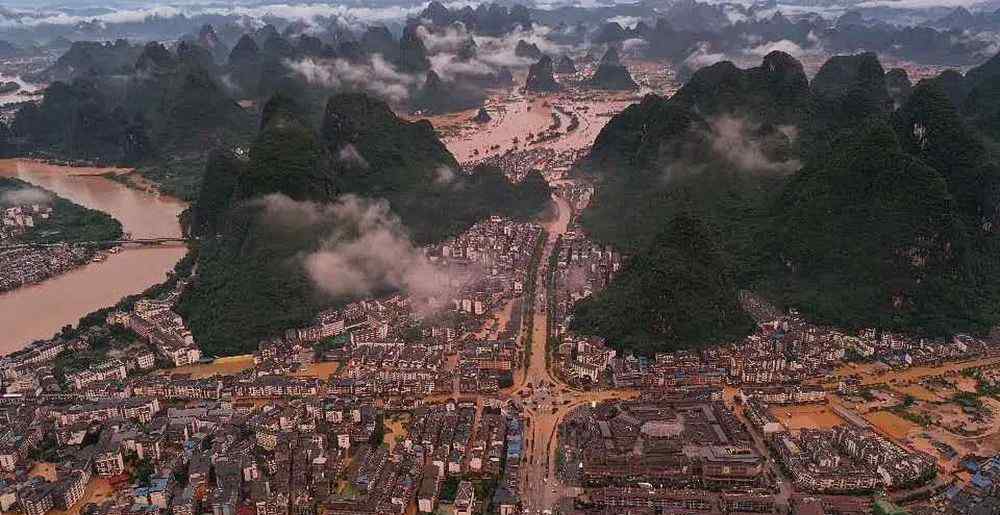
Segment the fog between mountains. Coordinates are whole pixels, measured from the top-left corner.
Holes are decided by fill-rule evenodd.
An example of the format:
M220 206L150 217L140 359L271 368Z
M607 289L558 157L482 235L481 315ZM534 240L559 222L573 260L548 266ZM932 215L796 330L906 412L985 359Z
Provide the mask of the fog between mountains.
M427 49L431 68L443 81L461 83L462 88L475 88L474 81L462 82L463 77L484 77L498 72L505 67L511 69L525 69L535 61L516 55L515 51L518 41L523 40L537 45L543 53L553 57L577 50L573 47L554 43L545 37L551 31L546 26L528 30L516 30L503 37L476 36L469 32L460 23L433 32L421 25L416 31ZM398 103L408 101L412 94L424 84L427 75L423 73L406 73L398 70L395 65L376 53L363 63L353 63L339 58L329 59L309 58L285 61L285 65L311 85L334 89L351 89L364 91L390 102ZM475 41L477 50L475 56L465 60L459 59L458 53L469 40Z
M662 180L666 183L704 171L710 163L723 163L733 170L741 172L762 175L776 174L781 175L793 173L801 168L801 162L795 158L780 162L767 155L762 141L756 134L759 129L758 125L744 118L730 115L722 115L709 118L705 129L700 129L689 145L685 146L680 154L663 168ZM776 128L778 133L793 143L798 138L798 128L793 126L781 126Z

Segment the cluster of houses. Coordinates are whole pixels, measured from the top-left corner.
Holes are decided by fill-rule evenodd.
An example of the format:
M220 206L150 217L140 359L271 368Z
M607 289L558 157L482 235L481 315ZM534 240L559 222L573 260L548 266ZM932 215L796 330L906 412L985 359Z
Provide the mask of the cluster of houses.
M848 423L837 425L830 429L802 429L794 435L768 411L767 395L749 397L745 402L745 413L752 426L760 432L790 475L797 488L814 493L854 494L871 492L880 489L898 489L918 486L934 478L937 472L937 464L933 457L920 452L907 450L874 432L864 420L856 416L845 417Z
M593 243L577 227L561 235L553 252L556 257L556 268L552 271L554 284L553 317L555 324L555 336L566 333L569 316L573 308L579 301L604 289L610 282L614 275L618 273L623 263L622 256L610 248Z
M525 427L531 422L503 393L526 355L518 337L526 292L542 235L540 226L492 217L453 239L424 249L424 254L449 283L438 298L420 299L401 294L359 301L320 313L309 323L258 343L250 368L217 376L151 372L160 366L181 367L205 360L175 306L185 281L161 298L144 298L106 317L105 324L135 334L142 343L56 377L51 362L66 352L91 350L97 327L71 338L54 338L0 359L6 395L0 399L0 508L38 515L79 506L89 486L109 484L112 494L87 509L89 515L152 515L156 513L232 515L435 513L446 503L455 514L477 513L490 504L501 514L519 511ZM829 430L804 430L793 435L768 412L767 405L826 402L826 391L802 384L852 359L880 359L898 368L990 353L985 343L963 335L947 341L918 340L872 330L850 335L804 322L797 314L780 314L750 295L743 299L759 319L758 332L732 345L639 357L617 353L601 339L581 337L565 330L572 305L605 287L622 265L622 257L571 230L556 242L550 315L555 337L552 372L573 386L642 389L640 400L599 402L571 412L559 427L560 471L587 488L583 503L597 510L648 510L706 512L769 512L775 509L776 480L748 428L722 401L724 385L738 385L745 416L771 447L802 490L819 493L901 488L925 483L936 470L931 458L907 451L855 422ZM593 190L574 188L572 202L585 202ZM313 371L335 361L340 368L324 376ZM39 474L38 462L52 461L51 473Z
M957 482L941 495L939 505L953 513L961 515L976 515L990 513L1000 513L1000 455L983 457L969 457L961 461L962 473L968 477L967 481Z
M24 285L36 283L70 270L90 261L95 253L95 249L66 244L40 248L15 248L0 250L0 292L12 290ZM48 205L33 203L0 208L0 244L18 243L21 236L32 230L40 230L53 214L53 208Z
M537 250L542 234L542 229L538 224L518 222L500 216L493 216L476 224L458 236L427 248L425 252L431 262L448 270L455 287L450 291L452 308L458 312L481 316L499 307L504 300L523 294L531 261Z
M669 508L695 511L732 508L736 511L769 511L774 508L773 490L776 483L768 473L765 458L755 450L751 433L722 402L713 399L722 395L718 389L704 388L674 391L665 395L649 395L640 400L606 402L574 413L560 428L560 442L564 444L564 472L588 488L589 501L594 507Z
M571 333L567 329L573 307L580 301L604 289L622 266L622 256L608 247L600 246L588 240L578 228L566 232L559 238L553 251L555 258L555 267L552 271L552 284L550 304L552 320L552 336L561 340L556 353L558 358L554 365L557 374L568 382L585 386L593 386L605 383L605 373L616 353L607 347L600 338L585 338Z
M708 514L727 513L771 513L776 509L773 496L762 494L731 492L716 493L702 490L667 489L653 489L640 486L630 487L603 487L590 490L586 500L587 506L596 509L598 513L606 513L610 510L626 509L626 513L704 513Z
M49 482L37 477L22 484L0 490L0 510L7 511L19 506L24 515L43 515L51 510L68 510L79 502L83 497L87 486L93 475L93 454L83 453L74 456L72 460L55 468L56 480Z
M33 203L32 204L18 205L7 207L0 210L0 242L13 239L19 236L41 224L52 216L52 206Z
M557 326L560 337L557 368L564 379L580 386L622 387L708 385L727 384L745 386L793 385L828 376L836 369L852 361L879 361L895 369L923 366L932 366L951 361L969 360L998 354L998 349L981 339L966 335L934 339L914 337L868 329L853 335L831 328L811 324L793 312L758 324L756 332L735 343L693 351L680 351L658 354L651 359L618 354L599 338L584 338ZM791 402L810 402L805 398L819 393L800 392ZM557 305L557 314L565 314Z
M88 262L93 258L94 250L87 247L64 244L39 248L16 248L0 250L0 292L12 290L24 285L33 284L73 269Z
M184 366L198 362L201 358L201 351L181 316L173 310L176 300L174 296L163 299L139 299L130 312L116 311L107 316L107 325L126 327L138 335L153 348L165 360L175 367ZM182 283L175 292L183 288Z
M562 183L556 186L557 194L564 200L569 203L574 212L579 212L588 206L595 192L595 188L592 184L580 182Z
M557 154L554 149L545 147L534 147L489 155L485 158L477 159L463 164L463 168L471 170L481 167L495 167L503 172L508 181L515 183L521 182L530 172L541 169L538 165L543 161L554 158Z
M5 423L0 425L0 505L34 515L77 507L95 482L110 489L112 493L87 509L90 514L132 515L168 512L183 515L202 513L275 515L287 513L403 513L412 506L422 513L433 513L441 502L442 488L447 481L461 481L456 497L444 501L470 513L490 502L511 511L517 508L524 421L515 405L499 400L403 407L389 415L386 400L375 394L360 396L338 389L339 382L272 374L267 368L195 380L187 374L149 374L130 378L134 366L119 359L110 359L66 376L74 391L3 398L0 413ZM41 454L55 460L54 475L39 474L36 469ZM497 480L487 499L470 481ZM389 416L410 419L390 432ZM119 384L118 391L94 386ZM375 347L358 341L358 351Z
M19 351L0 358L0 376L7 396L12 399L24 396L65 395L67 391L74 390L77 396L92 398L102 398L113 392L122 391L125 379L132 373L147 371L155 367L156 363L153 349L141 344L109 349L107 358L93 363L83 363L83 368L63 370L64 375L58 377L54 366L55 358L92 350L99 340L102 347L108 347L107 340L114 340L105 326L95 326L79 332L71 337L57 336L49 340L38 341Z
M965 335L958 335L950 339L928 339L866 329L854 336L832 328L811 324L794 312L769 321L758 324L758 331L739 342L713 350L714 357L720 365L728 370L729 379L733 384L752 385L787 384L825 376L851 360L877 360L896 368L938 364L947 361L975 358L995 353L995 349L982 340Z

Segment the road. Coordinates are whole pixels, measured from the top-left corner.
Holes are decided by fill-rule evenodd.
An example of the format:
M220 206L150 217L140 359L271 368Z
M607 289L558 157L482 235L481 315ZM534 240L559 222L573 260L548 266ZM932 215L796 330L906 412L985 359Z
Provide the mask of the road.
M791 496L793 492L793 482L786 475L779 465L775 455L764 441L762 435L755 430L745 415L743 405L735 402L737 388L725 387L723 393L724 401L727 406L737 417L744 426L748 429L753 439L756 450L767 459L767 466L778 487L779 491L775 496L775 504L779 513L789 513Z
M531 329L530 356L513 386L505 395L518 400L523 406L526 420L525 451L521 466L521 497L526 513L542 513L555 508L560 498L576 493L574 489L562 486L557 478L558 427L562 420L575 409L584 405L614 399L625 399L638 397L637 391L613 390L583 392L574 390L554 376L548 368L548 314L546 309L547 267L558 236L567 232L572 216L572 211L568 203L559 196L554 196L555 214L543 223L545 242L536 275L536 298Z
M820 384L832 388L836 387L837 382L847 376L856 375L860 377L860 385L869 386L869 385L901 383L906 384L917 382L925 378L956 373L968 368L989 368L1000 365L1000 356L990 356L967 361L945 363L938 366L920 366L899 370L887 370L876 369L874 365L847 366L839 368L832 375L810 381L809 384Z
M539 382L557 383L548 370L546 357L548 333L547 328L547 317L545 297L547 266L558 236L567 232L573 214L568 203L557 195L553 195L554 214L547 220L542 222L544 243L539 265L535 272L536 296L532 321L530 358L509 392L514 396L531 389L526 385L538 386Z
M80 246L104 246L127 245L133 246L152 245L161 245L167 243L185 244L197 240L182 238L165 237L163 238L149 238L95 241L60 242L50 243L24 243L18 244L0 245L0 250L10 250L24 248L31 248L54 247L68 244Z
M549 369L548 351L547 268L558 236L567 233L574 214L571 205L558 195L553 195L553 209L544 220L538 220L543 229L544 244L535 274L535 300L532 304L530 326L522 328L518 337L527 355L525 362L514 375L513 385L494 396L460 395L457 388L451 394L435 396L424 401L460 398L478 402L487 397L515 400L522 405L525 420L524 453L521 465L521 497L525 512L538 514L554 508L561 497L576 494L576 489L564 487L557 482L556 457L558 449L558 424L575 409L592 402L638 397L636 391L607 391L585 392L574 390L559 380ZM565 97L539 98L522 97L502 105L488 126L475 128L475 138L462 131L447 139L448 148L463 162L513 150L513 139L529 132L540 133L551 123L552 104L557 103L578 116L580 124L577 129L545 144L559 152L572 151L589 146L607 120L603 113L620 110L633 101L627 97L602 103L603 109L577 109L577 100L571 95ZM434 126L438 128L466 124L469 116L433 119ZM551 174L545 174L552 186L573 180ZM548 161L535 162L533 168L546 169ZM593 100L581 98L579 104L591 106ZM501 322L504 326L510 317L501 313ZM529 316L521 319L528 325Z

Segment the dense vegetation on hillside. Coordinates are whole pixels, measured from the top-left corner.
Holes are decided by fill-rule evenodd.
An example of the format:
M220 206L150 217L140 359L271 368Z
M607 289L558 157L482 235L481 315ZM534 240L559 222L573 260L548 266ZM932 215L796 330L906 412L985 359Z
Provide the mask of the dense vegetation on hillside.
M573 330L605 336L617 346L639 353L648 354L723 342L745 334L754 322L739 308L735 282L726 260L716 247L715 236L696 218L683 214L671 218L646 251L641 252L630 260L612 285L604 294L586 299L577 306L572 326Z
M231 99L208 70L204 58L183 43L176 55L157 43L148 43L129 64L128 73L121 77L101 68L89 74L64 74L51 71L55 77L66 79L52 83L40 104L27 103L18 113L10 128L20 141L18 152L37 152L63 158L135 166L169 193L191 200L197 191L208 148L243 146L252 132L253 118ZM110 48L81 45L79 50L68 52L59 62L74 70L100 55L115 51L122 54L116 58L123 61L136 53L130 45L120 44Z
M200 345L210 354L224 355L251 351L263 337L278 335L287 329L305 325L320 309L349 300L320 293L303 267L303 256L318 249L335 228L323 217L307 223L274 214L261 199L278 193L304 211L321 212L345 194L386 201L415 243L422 244L453 236L479 220L493 214L530 218L548 205L551 190L538 173L531 173L521 184L511 185L497 169L481 169L465 175L427 122L408 122L395 116L385 103L360 94L341 94L329 99L321 130L313 130L303 107L282 94L271 99L263 110L261 129L245 159L223 151L213 153L206 167L204 184L192 212L192 232L204 238L196 281L183 298L180 307Z
M781 297L785 303L799 307L813 319L826 322L946 331L930 318L957 311L954 298L942 296L956 264L954 259L962 233L956 204L941 174L916 158L903 152L890 126L873 120L870 125L836 143L828 161L808 165L786 185L776 208L774 250L788 266L769 279L784 287Z
M875 327L942 336L965 331L983 334L1000 321L1000 254L996 254L1000 174L988 137L991 123L978 112L958 110L972 101L955 91L996 90L994 84L977 79L986 72L971 71L958 88L944 89L944 77L919 84L903 96L890 97L882 65L870 53L832 58L809 84L793 58L773 52L758 69L740 70L726 62L701 70L671 99L650 96L609 121L580 170L599 180L597 195L582 220L591 235L634 255L626 273L577 310L574 325L584 332L609 337L619 348L643 351L676 347L683 339L650 333L666 320L719 324L713 290L678 282L674 287L712 307L700 313L672 300L655 281L660 256L682 270L704 265L715 268L719 277L733 277L736 288L753 290L784 306L797 308L812 320L850 328ZM677 216L694 217L713 229L718 258L683 264L684 254L663 255L665 242L660 236ZM612 324L613 318L627 316L621 309L638 304L643 307L628 313L629 324Z
M120 239L123 233L121 223L103 212L86 208L54 195L49 195L44 203L51 207L53 211L49 218L45 220L36 217L36 226L17 239L21 241L36 243L46 243L113 240ZM23 205L9 194L26 190L41 193L41 191L28 183L14 178L0 177L0 210L9 207L13 204Z

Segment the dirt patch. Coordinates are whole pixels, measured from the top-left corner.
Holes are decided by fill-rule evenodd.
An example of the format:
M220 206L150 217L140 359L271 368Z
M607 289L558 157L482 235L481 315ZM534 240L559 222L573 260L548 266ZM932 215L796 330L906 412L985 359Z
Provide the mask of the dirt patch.
M960 391L972 393L976 392L978 388L979 382L974 378L962 376L959 376L955 378L954 384L956 389Z
M911 431L920 427L920 426L901 417L889 411L877 411L865 414L862 416L881 431L886 434L895 439L903 439L907 437Z
M327 380L337 374L342 366L342 362L325 362L305 364L302 368L293 374L294 377L298 377L317 378L323 380Z
M768 411L791 431L798 431L802 429L828 429L846 422L831 409L829 405L823 404L785 406L775 405L770 407Z
M398 415L398 416L387 418L384 423L385 427L385 433L382 441L388 446L391 452L397 443L397 439L405 437L407 434L406 427L410 421L409 415Z
M942 402L948 399L925 386L918 383L894 388L895 390L904 395L908 395L918 400L929 402Z
M107 479L94 477L89 483L81 500L69 509L65 511L55 510L48 512L51 515L78 515L81 511L83 507L90 503L99 504L115 497L115 489Z
M28 476L42 476L48 481L52 482L56 481L57 477L56 465L53 463L41 462L35 464L31 469Z
M252 355L241 355L216 359L214 362L206 364L195 364L166 370L165 373L170 375L175 374L190 374L193 379L199 379L209 377L216 375L228 376L238 374L254 366L254 359Z

